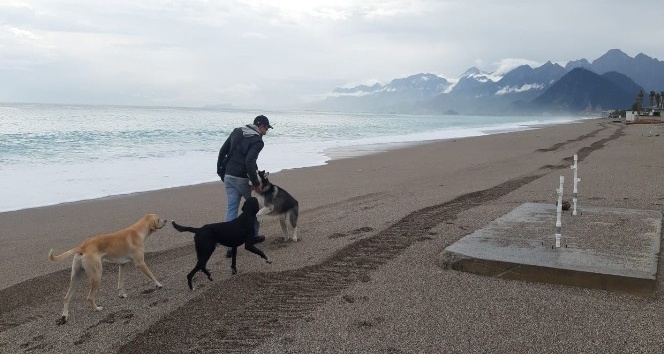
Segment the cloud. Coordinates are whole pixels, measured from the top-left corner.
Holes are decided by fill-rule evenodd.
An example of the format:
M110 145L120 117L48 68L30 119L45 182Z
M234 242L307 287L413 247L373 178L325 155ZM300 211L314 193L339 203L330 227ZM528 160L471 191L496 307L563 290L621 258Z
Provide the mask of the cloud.
M333 92L323 95L320 96L322 97L361 97L374 94L374 92L361 91L357 91L355 92Z
M2 30L7 32L14 37L14 39L20 42L32 42L36 41L38 37L30 31L13 27L6 26L2 26Z
M525 84L519 87L508 87L506 86L499 89L496 93L496 95L502 95L512 93L518 93L527 91L532 90L540 90L544 88L544 85L540 84Z
M641 52L653 57L664 58L664 47L652 39L664 36L664 29L655 21L643 21L637 26L600 26L586 18L590 12L597 19L621 18L623 14L633 12L633 4L601 0L545 2L470 0L438 0L294 1L242 0L210 1L116 0L111 7L102 0L20 0L0 3L0 78L11 78L23 88L18 90L12 82L0 81L0 101L17 100L30 102L92 97L97 101L122 102L126 104L154 104L193 105L229 102L242 106L294 105L321 92L328 92L339 86L389 81L419 73L431 72L452 80L473 66L492 73L492 81L518 65L538 66L546 61L563 62L585 58L592 61L612 48L619 48L633 56ZM656 0L643 0L641 8L659 8ZM70 93L65 99L58 90L65 85Z
M531 67L531 68L535 68L540 66L543 64L533 60L524 59L506 58L494 63L495 69L492 74L496 76L502 76L514 69L518 67L523 65L527 65Z

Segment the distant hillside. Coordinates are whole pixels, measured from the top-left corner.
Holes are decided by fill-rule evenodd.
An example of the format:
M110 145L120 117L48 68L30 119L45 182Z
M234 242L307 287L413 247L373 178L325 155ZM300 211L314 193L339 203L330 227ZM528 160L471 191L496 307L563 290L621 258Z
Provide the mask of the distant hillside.
M592 62L582 59L570 61L564 66L550 62L537 67L522 65L502 75L484 72L473 66L456 79L446 79L433 74L417 74L393 80L385 86L378 84L372 86L362 85L350 88L336 88L322 100L305 108L311 109L391 113L434 113L457 112L461 114L535 114L545 112L557 112L572 113L631 108L641 88L647 96L650 91L664 92L664 62L639 53L634 59L618 49L612 49Z
M627 108L633 104L640 87L625 75L613 72L601 75L580 67L574 69L555 83L544 93L531 102L533 107L553 111L577 112L586 111L599 111L603 110Z
M624 91L629 95L631 95L632 100L634 101L640 90L644 89L640 86L629 77L621 73L612 71L604 74L602 76L613 83Z
M417 74L405 78L395 79L385 86L378 84L371 86L362 85L351 88L337 88L327 98L310 108L333 110L357 111L408 112L417 109L417 105L432 99L446 90L451 85L447 80L432 74Z
M619 72L629 77L647 92L653 90L657 92L664 90L664 62L640 53L633 58L618 49L612 49L592 62L589 66L583 66L584 68L589 69L599 74L603 74L609 72ZM585 63L589 62L584 59Z

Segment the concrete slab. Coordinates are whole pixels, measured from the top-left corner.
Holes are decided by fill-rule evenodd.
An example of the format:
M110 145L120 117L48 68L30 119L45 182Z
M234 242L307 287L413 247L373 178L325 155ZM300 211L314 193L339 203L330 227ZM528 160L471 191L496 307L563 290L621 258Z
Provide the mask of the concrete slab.
M525 203L492 222L486 227L464 237L444 250L441 256L442 263L445 268L504 278L554 283L623 292L652 293L655 289L661 235L662 213L658 211L596 207L584 207L578 209L580 215L572 216L570 211L564 211L562 218L562 247L555 249L555 238L556 206L552 204Z

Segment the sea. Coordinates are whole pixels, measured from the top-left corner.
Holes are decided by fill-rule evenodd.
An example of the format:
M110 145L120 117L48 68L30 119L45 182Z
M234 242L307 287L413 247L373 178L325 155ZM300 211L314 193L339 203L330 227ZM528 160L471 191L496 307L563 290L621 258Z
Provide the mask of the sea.
M547 125L572 123L589 118L578 116L488 116L390 114L202 108L107 106L96 105L0 104L0 212L4 212L118 195L219 181L216 171L216 162L220 147L233 129L252 122L255 116L265 114L273 127L264 138L265 146L259 157L258 166L272 173L288 169L322 165L333 159L364 155L428 141L478 136L538 128Z

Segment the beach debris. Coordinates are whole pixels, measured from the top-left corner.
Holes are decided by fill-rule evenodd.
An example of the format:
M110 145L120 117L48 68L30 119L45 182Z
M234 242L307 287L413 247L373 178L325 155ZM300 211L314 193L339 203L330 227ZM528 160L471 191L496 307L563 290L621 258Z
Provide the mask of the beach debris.
M563 200L562 203L562 210L565 211L569 210L571 207L571 203L567 200ZM556 207L558 204L558 202L556 202Z

